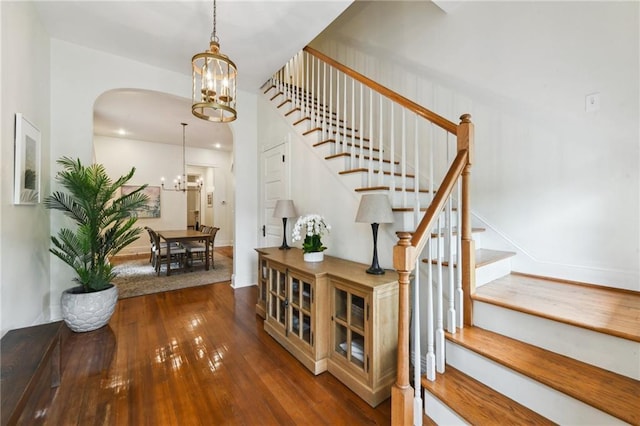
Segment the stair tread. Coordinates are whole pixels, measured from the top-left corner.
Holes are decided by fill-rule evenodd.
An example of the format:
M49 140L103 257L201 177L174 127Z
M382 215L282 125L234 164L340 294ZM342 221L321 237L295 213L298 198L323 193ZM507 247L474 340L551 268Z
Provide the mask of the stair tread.
M336 143L334 144L342 145L345 143L343 142L338 142L334 139L330 138L332 139L326 139L322 141L314 143L313 146L316 147L321 146L325 144ZM373 152L379 153L379 148L371 148ZM349 142L345 144L348 148L353 146L353 144ZM363 147L366 152L370 149L367 145ZM353 170L356 171L369 171L366 169L356 169L358 170ZM356 149L360 149L359 148L356 144ZM342 173L344 172L339 172Z
M476 269L496 262L510 257L515 256L515 252L508 251L504 251L481 248L476 250L475 253ZM458 267L457 256L454 256L453 265L454 267ZM448 266L449 264L448 260L444 260L441 262L444 266ZM437 260L433 259L430 261L435 265L437 262ZM423 259L424 264L429 262L428 259Z
M498 334L476 327L467 327L457 331L455 334L445 333L447 339L482 355L515 371L607 413L632 424L640 424L640 381L635 380L571 358Z
M358 192L374 191L381 190L388 190L392 189L388 186L375 186L371 187L366 187L356 188L355 191ZM405 192L413 194L415 192L415 188L405 188ZM430 190L422 189L417 190L421 193L430 193ZM400 192L402 191L402 188L395 187L395 191Z
M352 169L341 171L338 173L342 175L344 174L363 173L368 173L369 170L366 168L354 168L356 169ZM386 176L390 176L392 173L388 171L383 171L382 173ZM397 177L402 177L402 173L396 172L392 174ZM411 174L406 174L407 179L408 178L415 178L415 175ZM373 170L374 175L379 173L379 171L377 170ZM325 142L321 142L314 145L318 145ZM333 140L328 140L331 141L336 142ZM375 147L374 150L378 150Z
M476 300L501 306L534 315L627 339L640 343L640 293L630 291L557 280L517 273L511 274L493 281L478 288L472 298Z
M487 228L477 227L472 227L471 231L473 232L471 233L485 232ZM456 236L458 232L458 228L454 226L453 228L452 226L452 235ZM447 232L447 228L442 228L442 232L440 233L440 237L444 237L446 232ZM438 237L438 233L434 230L435 231L430 234L432 238L436 238Z
M332 159L342 157L349 157L353 156L349 153L345 152L341 153L340 153L327 156L325 159ZM385 159L381 159L383 163L391 163L390 160ZM376 157L375 157L371 160L376 162L380 161L380 159ZM372 159L368 156L366 155L362 158L366 160L368 160ZM399 161L394 161L393 165L400 165ZM353 157L357 158L360 158L360 154L357 154Z
M421 381L423 387L433 395L452 408L458 415L471 424L502 424L521 425L525 424L538 425L550 425L554 423L526 407L490 388L469 376L450 366L447 366L444 374L438 374L436 380L432 382L423 377Z

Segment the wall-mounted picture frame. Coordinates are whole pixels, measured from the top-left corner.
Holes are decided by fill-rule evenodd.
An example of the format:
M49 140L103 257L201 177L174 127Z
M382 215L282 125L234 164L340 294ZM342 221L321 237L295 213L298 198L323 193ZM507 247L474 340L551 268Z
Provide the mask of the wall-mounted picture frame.
M207 207L213 207L213 192L207 192Z
M41 202L41 134L38 128L25 118L22 113L16 113L15 118L15 141L14 145L15 151L14 163L15 167L14 172L14 204L19 205L35 205Z
M137 209L135 213L138 218L161 218L161 186L147 186L142 192L147 195L149 200L147 204ZM122 185L121 190L123 195L129 194L140 186L128 185Z

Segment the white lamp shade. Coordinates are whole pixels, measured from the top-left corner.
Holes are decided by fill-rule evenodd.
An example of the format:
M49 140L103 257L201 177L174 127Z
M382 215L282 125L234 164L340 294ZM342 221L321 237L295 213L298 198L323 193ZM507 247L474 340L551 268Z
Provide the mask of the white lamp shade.
M278 218L288 218L297 216L297 214L292 200L277 200L274 210L273 217Z
M366 194L362 196L356 217L356 222L369 223L393 223L394 219L392 209L387 195L383 194Z

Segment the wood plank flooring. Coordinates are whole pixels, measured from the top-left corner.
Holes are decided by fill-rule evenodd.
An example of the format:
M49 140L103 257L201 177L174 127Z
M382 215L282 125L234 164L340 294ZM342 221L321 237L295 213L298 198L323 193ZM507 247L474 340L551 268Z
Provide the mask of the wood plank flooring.
M62 350L62 377L60 386L41 399L23 419L24 423L52 425L314 425L363 425L390 424L390 399L373 409L327 372L315 377L263 330L262 319L255 315L256 287L233 290L228 282L120 300L109 326L90 333L76 334L64 329Z

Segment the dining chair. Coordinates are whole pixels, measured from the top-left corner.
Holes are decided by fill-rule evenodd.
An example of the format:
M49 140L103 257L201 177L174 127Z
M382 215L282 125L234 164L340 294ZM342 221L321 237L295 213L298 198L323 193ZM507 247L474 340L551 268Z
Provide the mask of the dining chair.
M214 257L214 251L215 243L214 245L216 235L220 228L218 227L210 227L209 252L210 260L212 269L213 268L215 268Z
M150 229L150 234L153 235L154 245L155 246L154 253L155 262L154 266L158 277L160 274L162 264L168 265L170 263L177 262L179 267L186 271L186 249L181 245L176 243L171 245L171 257L168 256L168 250L166 242L160 242L160 236L154 231Z

